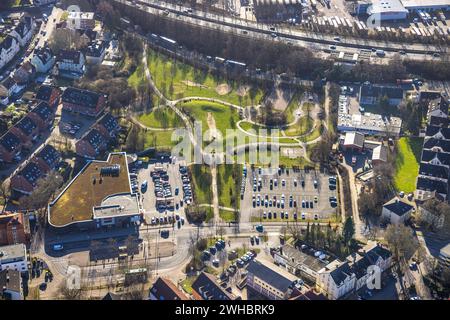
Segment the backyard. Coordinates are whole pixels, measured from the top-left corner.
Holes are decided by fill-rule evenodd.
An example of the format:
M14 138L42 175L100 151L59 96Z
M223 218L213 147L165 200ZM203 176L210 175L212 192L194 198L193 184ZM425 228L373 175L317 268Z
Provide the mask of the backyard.
M418 174L419 166L420 159L423 142L423 138L412 138L404 137L399 139L397 146L398 146L398 154L395 163L396 173L394 180L395 187L398 191L402 191L407 193L412 192L415 190L416 179Z

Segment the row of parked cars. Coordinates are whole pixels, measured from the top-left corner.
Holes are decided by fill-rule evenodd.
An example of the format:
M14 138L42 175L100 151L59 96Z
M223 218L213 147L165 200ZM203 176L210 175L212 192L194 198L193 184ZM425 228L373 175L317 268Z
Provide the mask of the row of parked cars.
M133 193L138 193L139 189L138 178L137 173L132 173L134 172L130 173L130 180L131 186Z
M244 198L245 189L247 173L247 169L245 165L243 168L241 186L240 195L242 201Z
M188 170L186 166L179 166L179 171L181 175L183 192L183 199L186 204L190 204L192 202L193 198L192 189L189 176L188 174Z
M278 213L275 211L267 211L269 212L264 211L262 215L263 219L269 219L269 220L278 218ZM288 211L282 211L279 213L279 217L282 219L289 219L289 215L290 216ZM293 215L293 219L296 220L299 218L297 212L294 212ZM306 213L301 213L300 216L302 220L305 220L306 218ZM314 214L314 220L318 220L319 218L318 214Z
M154 184L154 193L157 199L156 202L156 207L157 211L162 212L166 210L174 211L173 205L167 205L168 201L166 199L173 197L172 189L169 182L169 178L168 174L166 170L162 168L157 168L150 172L150 176Z
M65 133L73 136L80 130L82 125L80 123L73 121L69 122L62 122L60 126L60 131L63 133Z
M203 251L201 257L203 261L208 261L212 259L216 254L217 253L225 249L226 244L224 240L222 239L218 239L215 244L211 246L206 250ZM218 266L219 264L219 260L215 258L212 261L212 262L214 266Z
M152 225L160 225L176 223L179 229L180 227L181 229L181 225L184 225L185 221L184 218L179 216L179 214L174 215L176 216L168 215L157 217L152 217L151 222Z
M252 200L252 204L254 208L262 206L267 208L270 207L274 207L284 209L286 205L286 207L293 208L297 208L297 200L293 199L293 195L289 195L288 201L283 193L280 199L277 199L277 196L275 195L271 197L267 194L262 197L259 193L257 196L253 195ZM313 201L302 200L301 205L302 208L313 209L314 207L314 203L318 203L318 198L319 197L315 196Z

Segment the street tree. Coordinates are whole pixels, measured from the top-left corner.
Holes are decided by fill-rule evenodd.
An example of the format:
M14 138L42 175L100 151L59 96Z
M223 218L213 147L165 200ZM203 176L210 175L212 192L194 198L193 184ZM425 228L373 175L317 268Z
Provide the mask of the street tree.
M411 228L406 226L402 224L390 224L387 228L385 234L385 238L391 251L393 255L394 260L399 268L403 270L407 268L409 260L417 249L418 245L417 239L413 236L413 232Z
M354 223L352 217L347 217L344 224L343 228L342 233L343 240L346 245L348 245L353 237L355 233L355 228Z

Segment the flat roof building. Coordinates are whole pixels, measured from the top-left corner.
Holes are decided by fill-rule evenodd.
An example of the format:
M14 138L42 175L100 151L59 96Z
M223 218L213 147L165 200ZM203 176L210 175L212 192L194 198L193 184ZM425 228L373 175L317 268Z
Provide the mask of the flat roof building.
M401 0L402 3L405 8L406 9L410 12L414 12L419 10L424 11L431 11L440 10L449 11L450 9L450 2L447 0Z
M368 15L373 15L381 21L392 20L401 20L406 19L408 14L408 10L403 6L400 0L372 0L371 5L368 7L367 12Z
M130 184L127 159L126 153L123 152L119 153L111 153L106 161L90 160L68 185L48 207L48 217L50 225L58 228L68 226L75 223L98 228L105 226L133 223L139 221L140 215L140 209L137 195L132 192Z
M391 135L398 136L401 130L402 120L397 117L384 117L378 114L367 113L363 114L347 114L339 113L338 118L338 130L342 132L346 132L355 131L363 133L367 135L377 135L384 136L387 132Z
M21 272L27 272L28 268L27 252L25 244L15 244L13 245L4 246L0 247L0 270L15 270Z

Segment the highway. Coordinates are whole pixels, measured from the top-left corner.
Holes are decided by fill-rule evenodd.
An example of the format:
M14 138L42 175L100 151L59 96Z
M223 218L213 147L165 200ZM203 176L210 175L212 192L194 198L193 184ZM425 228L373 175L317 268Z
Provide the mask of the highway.
M398 51L404 51L409 59L426 60L439 59L431 57L430 52L441 52L441 58L448 56L448 47L422 44L418 43L400 43L384 41L379 41L350 37L342 37L339 42L333 39L334 35L326 35L308 31L296 30L286 27L272 27L266 24L262 24L230 17L219 16L215 14L206 12L192 10L188 11L189 8L153 0L142 0L133 2L128 0L113 0L119 3L137 8L148 13L169 19L179 20L185 23L216 30L220 30L224 32L238 34L243 37L250 37L275 41L281 41L299 46L304 47L324 53L324 50L329 50L330 45L335 45L337 51L344 51L350 53L357 53L362 49L370 50L374 49L386 51L386 57L378 59L381 63L397 56ZM272 36L276 34L276 39Z

